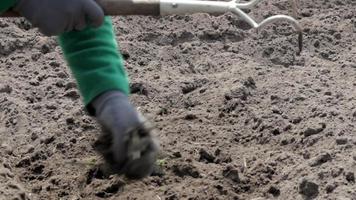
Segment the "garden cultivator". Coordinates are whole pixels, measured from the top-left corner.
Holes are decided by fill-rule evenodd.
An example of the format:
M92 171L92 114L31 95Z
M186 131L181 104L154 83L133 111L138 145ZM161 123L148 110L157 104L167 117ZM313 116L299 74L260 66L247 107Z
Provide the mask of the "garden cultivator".
M248 2L240 2L240 0L233 0L228 2L222 1L212 1L190 0L97 0L97 2L103 9L106 15L114 16L117 15L152 15L156 16L173 15L180 15L198 13L222 14L230 12L240 17L252 27L258 30L263 28L267 25L279 21L284 21L290 23L299 35L299 53L302 49L302 28L294 17L283 15L277 15L269 17L258 24L256 21L243 11L243 9L251 9L263 0L252 0ZM19 16L17 13L9 12L2 15L5 17L14 17ZM296 13L296 0L290 0L292 3L294 16Z

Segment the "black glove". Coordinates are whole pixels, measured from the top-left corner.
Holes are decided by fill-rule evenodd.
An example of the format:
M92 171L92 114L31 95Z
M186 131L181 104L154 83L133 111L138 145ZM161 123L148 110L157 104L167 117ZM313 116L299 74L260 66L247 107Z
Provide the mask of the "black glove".
M128 97L119 91L110 91L104 93L95 99L91 104L95 110L95 115L98 121L102 126L103 131L97 142L95 144L95 148L104 158L109 166L111 171L118 174L124 174L130 178L142 178L151 174L155 165L158 148L158 144L151 134L151 129L147 125L143 116L139 114L129 101Z
M71 31L76 30L81 30L87 27L87 25L91 25L94 27L99 27L103 23L104 19L104 13L101 7L93 0L19 0L16 6L15 4L14 10L20 13L24 17L31 22L34 27L38 27L42 33L48 36L58 35L62 33Z

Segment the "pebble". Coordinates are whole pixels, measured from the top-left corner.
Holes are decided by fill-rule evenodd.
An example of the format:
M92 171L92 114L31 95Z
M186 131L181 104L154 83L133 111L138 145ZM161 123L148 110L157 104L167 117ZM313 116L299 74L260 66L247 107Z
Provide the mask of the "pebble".
M303 135L306 137L310 137L309 136L317 134L321 132L326 128L326 124L324 123L319 123L319 124L313 127L308 127L303 131Z
M64 94L64 96L69 98L73 100L79 99L80 97L80 96L76 90L72 90L67 92Z
M336 144L339 145L343 145L347 144L348 140L347 138L337 138L336 140Z
M355 176L353 172L347 172L345 175L347 181L351 183L355 183Z
M184 118L186 120L193 120L198 118L195 114L189 113L191 114L187 114Z
M306 197L306 199L311 199L317 197L319 193L319 186L315 183L306 179L303 179L299 185L299 193L302 195Z
M324 153L320 155L319 155L312 159L310 163L308 164L312 167L318 166L331 160L332 158L330 154L328 153Z
M0 93L6 93L10 94L12 92L12 88L8 85L4 85L6 86L1 86L0 89Z
M223 171L223 173L222 173L224 177L229 179L237 183L240 183L241 181L240 179L238 170L234 168L231 166L227 166Z
M279 196L280 194L280 189L275 186L270 186L270 187L267 192L271 194L275 197Z
M338 185L335 183L330 183L332 184L327 184L325 189L327 193L331 193L336 189Z
M208 163L213 163L215 159L215 158L212 154L208 153L205 149L201 149L199 153L200 156L199 161L206 161Z

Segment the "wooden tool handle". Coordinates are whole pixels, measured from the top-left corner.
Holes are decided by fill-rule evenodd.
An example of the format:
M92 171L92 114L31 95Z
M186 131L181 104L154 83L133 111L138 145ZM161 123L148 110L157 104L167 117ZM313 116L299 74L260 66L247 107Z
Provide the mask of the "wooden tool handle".
M96 0L97 3L101 6L104 11L105 15L111 16L122 15L151 15L156 16L160 15L160 0ZM20 17L20 14L11 10L0 15L2 17Z

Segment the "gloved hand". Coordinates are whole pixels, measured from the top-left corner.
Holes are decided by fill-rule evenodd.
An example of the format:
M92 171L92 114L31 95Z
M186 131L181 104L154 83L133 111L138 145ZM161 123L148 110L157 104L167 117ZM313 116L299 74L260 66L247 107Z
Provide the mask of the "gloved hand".
M21 14L24 17L31 22L33 26L38 28L44 34L48 36L58 35L62 33L71 31L76 30L81 30L87 27L87 25L91 25L94 27L99 27L103 23L104 19L104 13L101 7L93 0L19 0L17 4L15 5L14 10Z
M154 168L158 151L158 144L151 134L150 127L146 126L144 119L130 103L128 97L119 91L110 91L104 93L95 99L91 104L95 110L95 115L100 124L102 125L103 131L101 135L95 144L95 149L103 156L110 168L110 171L119 174L125 174L127 177L136 179L145 177L151 174Z

